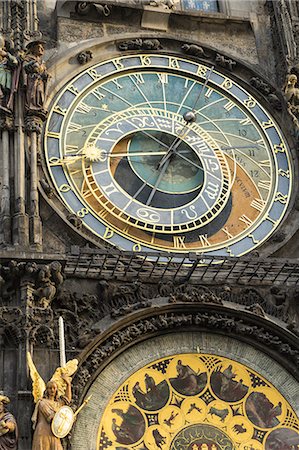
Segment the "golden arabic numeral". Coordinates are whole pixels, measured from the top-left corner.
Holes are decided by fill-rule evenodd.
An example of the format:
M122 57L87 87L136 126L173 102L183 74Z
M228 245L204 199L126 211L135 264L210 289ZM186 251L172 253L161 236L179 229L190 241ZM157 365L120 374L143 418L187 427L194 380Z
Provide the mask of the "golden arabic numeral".
M65 193L70 191L71 190L72 190L70 186L67 184L63 184L59 186L59 191Z
M198 66L197 75L204 77L206 77L207 72L207 68L201 65Z
M141 245L138 243L137 243L133 245L132 250L135 252L140 252L141 250Z
M284 143L279 143L281 144L275 144L274 147L274 151L276 154L279 153L284 153L285 151L285 147Z
M179 248L186 248L185 241L185 236L173 236L173 241L174 247Z
M262 127L263 129L267 129L273 127L274 125L272 121L270 120L268 121L262 122Z
M274 202L275 201L277 201L281 203L282 204L286 204L288 199L288 196L281 193L282 192L277 192L275 196Z
M79 209L76 213L77 216L81 218L85 217L89 212L89 210L87 208L83 207L83 209L82 207L80 211Z
M112 62L116 68L116 69L121 70L119 69L124 69L125 66L124 65L119 58L117 59L112 60Z
M283 177L290 178L290 174L289 170L284 171L284 170L280 168L278 171L278 174L282 176Z
M181 68L180 67L179 60L176 58L169 58L169 67L177 69Z
M67 113L67 109L60 108L62 107L60 105L56 105L53 110L55 112L59 114L64 115Z
M252 108L256 106L256 101L250 97L244 100L244 105L249 108Z
M151 60L149 56L140 56L140 59L142 66L147 66L151 65Z
M114 231L108 227L106 227L103 237L105 239L111 239L109 238L113 237L114 233Z
M95 69L90 69L87 71L90 76L95 80L96 80L102 77L102 75L98 73Z
M228 90L232 88L233 84L231 80L227 78L221 83L221 87Z

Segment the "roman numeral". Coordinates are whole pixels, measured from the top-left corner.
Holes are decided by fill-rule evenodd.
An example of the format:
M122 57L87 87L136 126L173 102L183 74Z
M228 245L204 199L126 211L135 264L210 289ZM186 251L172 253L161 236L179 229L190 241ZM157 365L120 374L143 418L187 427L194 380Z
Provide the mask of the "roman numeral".
M200 242L203 247L206 246L211 246L211 245L207 237L207 234L203 235L199 235L199 238Z
M257 198L253 200L250 205L252 207L259 211L262 211L265 206L266 202L262 199L259 199Z
M228 231L227 227L223 227L225 228L222 228L222 230L226 235L228 239L234 238L233 237L233 235Z
M98 100L100 101L106 97L106 95L102 93L101 92L98 87L97 89L93 90L92 93L97 99Z
M184 243L185 239L185 236L173 236L173 239L174 247L179 248L186 248L185 241Z
M68 154L72 154L77 153L78 149L78 146L74 145L67 144L65 147L65 153Z
M248 118L244 118L246 119L242 119L240 122L241 125L249 125L251 124L251 120Z
M123 88L122 84L121 86L117 80L112 80L112 81L117 88L118 89L122 89Z
M83 102L81 102L78 106L76 110L76 112L83 114L86 114L90 112L92 108L92 107L88 105Z
M144 84L144 79L142 74L138 73L136 74L134 74L130 76L130 78L135 80L138 84Z
M213 92L213 89L210 88L209 87L204 95L206 98L209 98Z
M159 72L157 75L159 79L160 83L164 84L168 84L168 74L164 73L159 74Z
M269 190L270 190L271 185L271 181L266 180L262 180L258 182L258 186L260 189Z
M224 105L224 109L229 112L230 111L235 107L235 104L231 101L230 101Z
M82 125L78 124L74 122L70 122L67 130L67 133L76 132L80 131L82 129Z
M252 223L253 223L251 219L249 219L244 213L240 218L239 216L239 220L247 225L248 227L252 225Z

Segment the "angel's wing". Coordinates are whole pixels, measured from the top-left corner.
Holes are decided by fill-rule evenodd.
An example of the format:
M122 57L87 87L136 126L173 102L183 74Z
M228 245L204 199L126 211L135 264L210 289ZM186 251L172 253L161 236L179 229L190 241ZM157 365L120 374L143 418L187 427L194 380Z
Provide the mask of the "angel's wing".
M55 381L58 387L58 394L59 396L63 396L65 395L66 387L66 382L62 379L62 374L64 374L69 377L70 377L76 372L78 365L78 361L77 359L73 359L69 361L68 361L64 367L63 368L61 367L57 368L51 379L51 381Z
M27 354L27 363L30 371L30 375L32 380L32 392L34 399L35 404L42 397L46 387L45 383L42 378L39 374L34 364L30 353L28 351Z

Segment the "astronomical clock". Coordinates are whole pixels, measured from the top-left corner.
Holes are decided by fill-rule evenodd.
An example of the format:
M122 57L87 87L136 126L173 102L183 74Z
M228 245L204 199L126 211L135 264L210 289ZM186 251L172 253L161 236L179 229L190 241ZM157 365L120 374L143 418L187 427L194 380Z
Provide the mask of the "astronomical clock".
M184 353L156 360L131 375L114 394L106 407L98 432L98 450L112 449L157 450L268 450L299 449L299 422L296 414L282 395L261 375L234 360L211 354L188 354Z
M213 66L166 53L151 52L124 56L104 61L86 69L68 82L53 102L44 135L45 158L49 175L66 209L80 218L86 228L97 237L120 249L141 252L163 251L177 253L197 252L213 256L240 256L251 251L269 238L284 218L289 203L293 174L289 148L274 118L242 84Z

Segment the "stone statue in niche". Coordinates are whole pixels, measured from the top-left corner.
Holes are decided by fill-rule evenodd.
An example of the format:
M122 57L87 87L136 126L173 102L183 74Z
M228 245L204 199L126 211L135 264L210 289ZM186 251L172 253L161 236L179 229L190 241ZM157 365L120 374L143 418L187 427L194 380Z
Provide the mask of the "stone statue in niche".
M4 38L0 34L0 110L10 113L13 108L13 92L15 91L17 84L17 73L15 76L15 70L18 65L18 61L16 57L11 54L7 48L8 44L6 44Z
M44 107L47 94L47 88L49 77L45 63L42 58L44 53L44 41L37 40L30 42L27 46L27 50L23 64L23 72L25 91L25 107L28 111L35 112L45 112Z
M12 414L6 410L7 403L10 403L10 399L4 395L0 395L0 450L17 450L18 433L18 429L17 425L16 420Z

